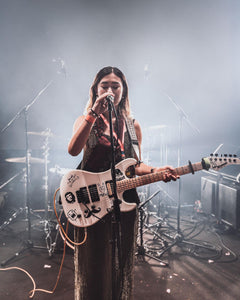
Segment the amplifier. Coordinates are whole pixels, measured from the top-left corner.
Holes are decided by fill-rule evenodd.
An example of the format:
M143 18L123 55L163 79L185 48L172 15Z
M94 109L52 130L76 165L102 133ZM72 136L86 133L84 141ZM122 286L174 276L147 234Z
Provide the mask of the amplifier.
M221 220L236 229L240 228L240 189L239 187L229 186L223 184L219 184L219 209L218 213L221 217Z
M228 181L224 182L224 180L218 183L216 178L208 177L201 177L201 200L202 208L203 212L213 215L219 220L220 220L236 229L240 228L240 186L237 185Z
M204 213L215 215L216 213L216 198L215 194L216 188L216 181L215 181L210 177L201 177L201 199L202 209Z

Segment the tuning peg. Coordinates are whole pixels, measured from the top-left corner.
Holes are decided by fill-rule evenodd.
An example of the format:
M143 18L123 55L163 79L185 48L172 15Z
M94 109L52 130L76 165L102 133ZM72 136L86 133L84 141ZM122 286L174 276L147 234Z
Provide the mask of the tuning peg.
M217 157L218 155L216 152L215 156Z
M223 155L226 157L229 155L225 154Z
M229 154L229 157L232 157L232 154Z

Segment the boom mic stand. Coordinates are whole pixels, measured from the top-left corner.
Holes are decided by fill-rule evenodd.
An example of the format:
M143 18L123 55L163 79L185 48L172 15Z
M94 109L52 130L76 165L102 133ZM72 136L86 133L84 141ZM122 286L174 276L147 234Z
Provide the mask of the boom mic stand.
M22 115L24 115L25 125L25 157L26 161L25 165L26 165L25 199L25 211L27 218L27 223L28 229L27 227L28 234L27 241L24 242L26 246L22 248L19 252L16 253L11 257L1 263L2 266L6 265L9 262L27 250L32 248L45 249L42 247L38 246L34 246L33 243L31 233L31 217L30 212L31 214L30 201L30 196L29 192L30 188L30 155L28 139L28 112L30 108L36 101L43 92L51 85L53 81L51 80L37 95L31 102L23 107L15 116L1 131L1 133L7 129L16 119Z
M178 201L177 206L177 222L176 235L173 237L169 236L170 240L172 240L172 244L171 244L165 249L160 253L158 257L160 257L166 252L176 245L183 244L190 246L195 246L199 248L202 248L212 250L212 249L208 247L203 245L190 242L185 240L182 231L181 232L180 222L181 216L180 218L181 204L181 197L182 183L180 178L179 181ZM181 107L178 105L176 103L168 94L164 93L165 96L170 100L177 110L179 114L179 129L178 127L179 132L179 136L178 157L178 167L180 167L182 152L182 134L183 118L189 124L192 129L198 133L200 133L199 129L194 126L190 121L188 117Z

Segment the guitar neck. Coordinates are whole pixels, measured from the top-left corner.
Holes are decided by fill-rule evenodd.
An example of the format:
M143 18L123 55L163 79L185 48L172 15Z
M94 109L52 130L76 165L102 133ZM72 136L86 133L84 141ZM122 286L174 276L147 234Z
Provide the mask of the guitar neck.
M165 171L160 171L162 172L158 172L145 175L128 179L126 179L117 182L117 190L120 192L138 187L152 183L160 181L163 181L164 177ZM191 164L180 167L175 168L174 170L177 175L181 176L187 174L196 172L201 170L204 168L201 162Z

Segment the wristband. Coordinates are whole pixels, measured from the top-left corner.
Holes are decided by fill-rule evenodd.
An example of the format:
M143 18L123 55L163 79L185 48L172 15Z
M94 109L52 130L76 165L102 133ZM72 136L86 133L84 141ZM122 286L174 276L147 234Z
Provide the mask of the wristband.
M93 117L98 118L100 116L91 108L90 107L91 114L92 112Z
M86 115L85 119L87 123L92 124L90 125L94 124L94 123L96 119L95 117L90 115Z

